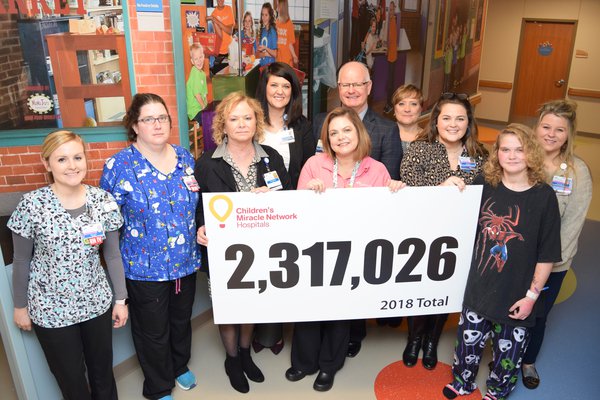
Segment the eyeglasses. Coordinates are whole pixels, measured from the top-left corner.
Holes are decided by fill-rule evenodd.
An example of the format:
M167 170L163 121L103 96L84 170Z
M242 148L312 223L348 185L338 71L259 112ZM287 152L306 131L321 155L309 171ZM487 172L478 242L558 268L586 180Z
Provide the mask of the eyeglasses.
M338 82L338 86L343 87L341 88L347 89L351 87L355 89L360 88L361 88L367 85L370 81L365 81L365 82L345 83Z
M441 95L441 99L449 100L452 99L467 100L469 99L469 95L465 93L458 93L450 92L446 92Z
M166 123L170 121L170 116L168 115L159 115L158 117L154 117L150 116L139 119L137 122L140 122L146 125L152 125L157 121L162 124Z

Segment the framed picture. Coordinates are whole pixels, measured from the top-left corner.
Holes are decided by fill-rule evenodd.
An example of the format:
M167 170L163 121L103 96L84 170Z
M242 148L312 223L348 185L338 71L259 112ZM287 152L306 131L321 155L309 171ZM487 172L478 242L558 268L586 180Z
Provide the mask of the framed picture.
M402 6L401 10L406 12L410 12L419 13L420 11L420 6L421 0L402 0Z

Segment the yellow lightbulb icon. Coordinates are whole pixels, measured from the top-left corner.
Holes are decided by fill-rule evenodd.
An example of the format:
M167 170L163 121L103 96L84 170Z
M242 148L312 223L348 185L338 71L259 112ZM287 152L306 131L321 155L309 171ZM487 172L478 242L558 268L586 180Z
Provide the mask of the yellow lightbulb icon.
M231 213L233 209L233 204L230 198L225 195L214 195L209 202L209 206L210 212L222 223L218 225L221 229L225 227L224 223ZM215 203L219 202L216 206L221 210L225 209L223 213L216 210Z

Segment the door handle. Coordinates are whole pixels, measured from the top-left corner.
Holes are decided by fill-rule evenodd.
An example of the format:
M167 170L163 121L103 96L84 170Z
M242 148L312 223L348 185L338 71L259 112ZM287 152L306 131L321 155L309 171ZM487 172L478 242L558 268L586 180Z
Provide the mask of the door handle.
M562 87L565 83L566 81L563 79L562 79L555 81L554 84L556 87Z

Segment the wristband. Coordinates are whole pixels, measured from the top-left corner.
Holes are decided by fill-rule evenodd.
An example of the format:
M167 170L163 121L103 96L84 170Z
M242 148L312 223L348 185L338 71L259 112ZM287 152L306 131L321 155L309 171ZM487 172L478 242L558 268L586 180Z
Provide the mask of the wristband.
M526 297L527 297L535 301L538 299L539 295L534 292L530 290L527 290Z
M127 303L127 299L123 299L121 300L115 300L115 304L118 305L126 305Z

